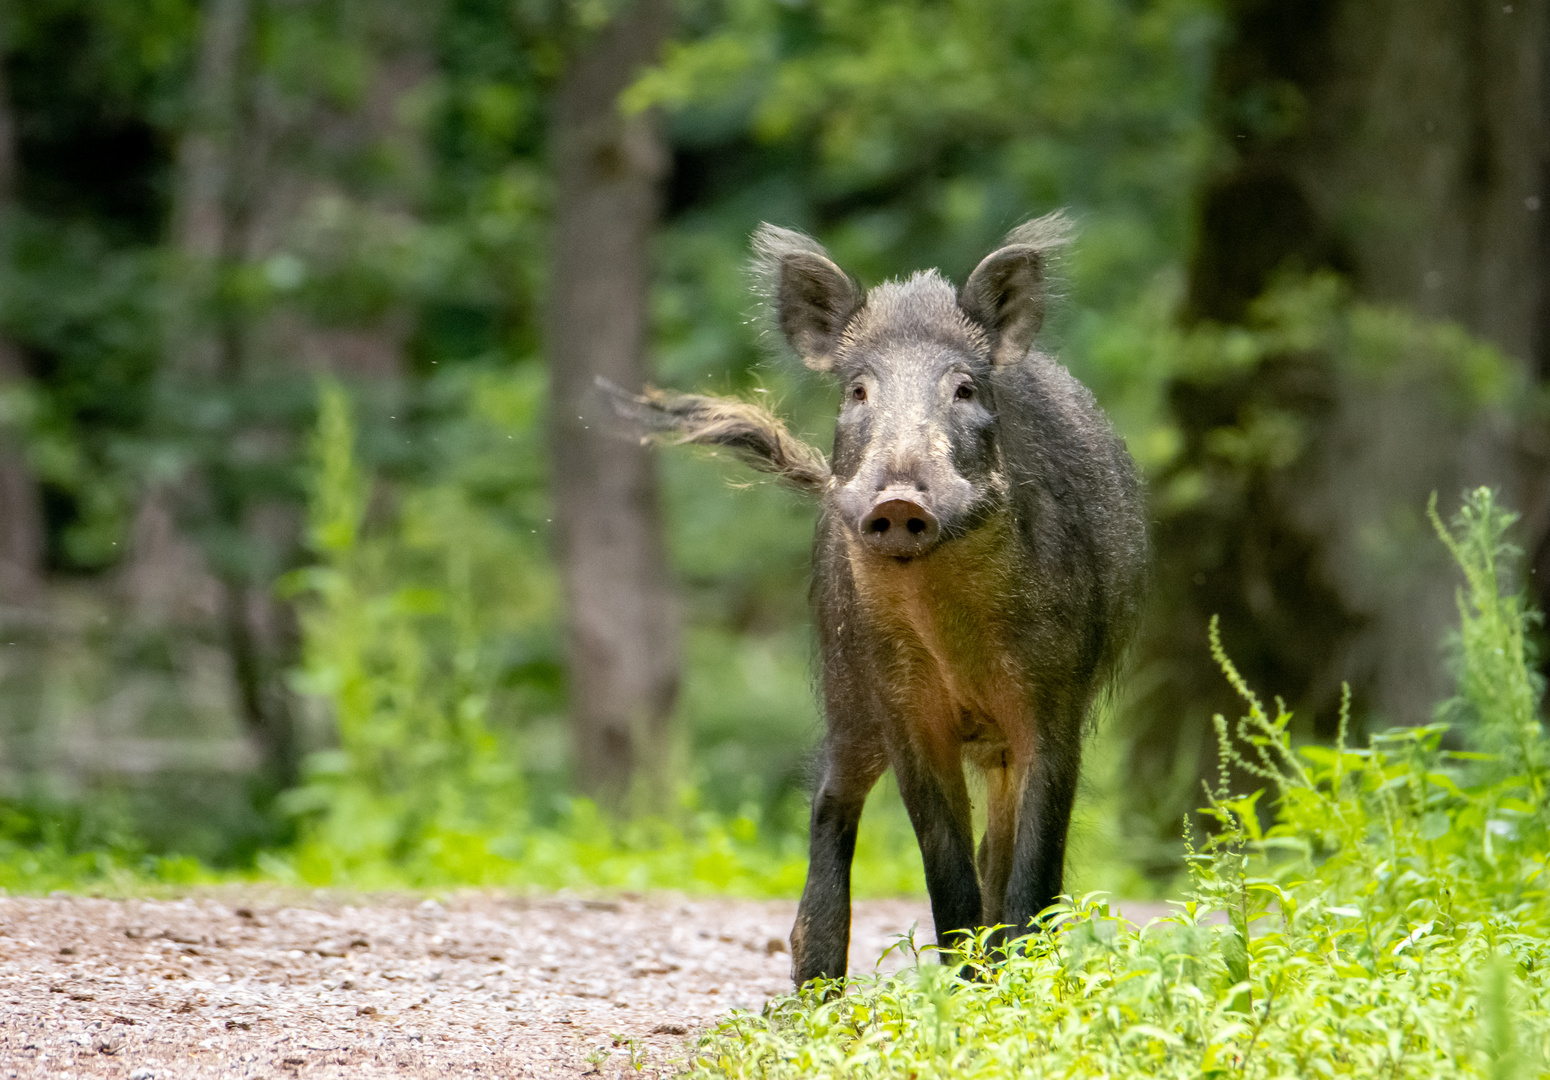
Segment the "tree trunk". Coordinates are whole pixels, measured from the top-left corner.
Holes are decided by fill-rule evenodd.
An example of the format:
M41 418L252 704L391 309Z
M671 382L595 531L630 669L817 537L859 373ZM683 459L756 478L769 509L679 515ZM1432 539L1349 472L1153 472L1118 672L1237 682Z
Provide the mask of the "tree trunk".
M43 584L44 525L37 485L26 462L20 434L6 426L4 418L0 416L0 630L11 621L6 615L13 609L31 609L41 600ZM0 228L16 213L17 166L15 125L5 79L3 37L0 32ZM18 348L0 331L0 392L22 381L26 377Z
M1455 0L1240 0L1229 9L1234 31L1219 68L1220 125L1238 160L1207 191L1190 297L1195 312L1233 322L1280 267L1329 265L1347 274L1363 297L1408 308L1423 317L1459 323L1519 363L1528 381L1550 382L1550 0L1459 3ZM1530 555L1550 564L1550 445L1541 431L1503 439L1498 422L1487 416L1459 442L1432 480L1444 509L1456 503L1461 485L1491 484L1524 513L1522 540ZM1439 581L1422 620L1407 617L1410 658L1391 674L1392 696L1434 692L1442 684L1433 641L1453 618L1450 581ZM1434 433L1410 414L1377 411L1365 420L1389 442L1409 441L1418 459L1436 458ZM1550 604L1549 566L1529 577L1538 607Z
M1550 595L1550 439L1469 398L1417 348L1379 376L1293 347L1236 376L1177 377L1169 396L1185 445L1178 468L1214 485L1193 507L1160 513L1154 614L1142 651L1153 666L1132 749L1132 790L1150 792L1192 775L1197 744L1199 775L1216 768L1210 716L1239 708L1208 655L1204 625L1219 612L1225 646L1257 690L1284 695L1318 736L1332 737L1343 680L1354 690L1357 714L1380 725L1426 723L1452 687L1441 643L1456 621L1456 573L1423 516L1429 491L1451 517L1463 488L1489 483L1524 513L1523 546L1545 566L1529 579L1542 607ZM1225 9L1228 33L1218 56L1214 108L1223 161L1203 190L1187 296L1188 317L1239 324L1278 275L1328 269L1341 274L1362 300L1406 308L1422 318L1456 323L1497 346L1529 380L1550 376L1550 83L1550 0L1460 3L1455 0L1230 0ZM1262 417L1291 418L1302 448L1290 466L1229 464L1211 450L1217 435L1249 430Z
M35 736L43 699L48 613L44 569L46 535L39 488L27 461L23 436L0 414L0 651L0 773L11 772L0 779L14 781L35 771ZM7 231L17 211L17 164L15 123L4 72L4 28L0 26L0 239ZM0 330L0 395L24 383L26 376L19 348Z
M578 52L558 89L552 126L557 198L548 314L548 349L552 389L551 445L558 554L567 599L571 714L576 778L582 792L615 811L663 796L669 723L679 683L678 618L661 537L654 461L648 448L621 435L596 407L595 380L599 375L629 388L645 381L652 234L659 215L659 185L668 161L653 115L623 116L616 101L643 65L653 62L671 25L667 0L639 0Z
M37 485L25 458L24 449L19 433L0 427L0 613L0 624L8 623L10 610L34 608L43 598L44 527ZM10 341L0 336L0 393L24 379L19 354Z
M255 74L252 42L253 0L206 0L202 15L197 67L191 91L191 117L178 151L171 240L177 262L171 279L165 378L173 399L237 393L245 376L250 329L245 311L222 295L220 285L230 268L246 258L260 181L254 156L251 91ZM125 581L132 606L141 620L173 632L203 631L222 640L229 661L234 707L260 753L271 786L280 790L297 782L300 756L289 698L281 682L289 616L247 567L212 563L189 532L195 522L235 535L251 532L250 509L222 471L222 456L239 433L230 430L193 470L147 491L137 516Z
M1428 0L1238 0L1227 9L1231 35L1217 62L1217 123L1232 159L1205 191L1188 296L1193 315L1234 323L1281 271L1333 268L1352 282L1361 297L1461 325L1517 361L1528 381L1550 376L1550 0L1515 0L1511 4ZM1550 447L1532 433L1505 435L1501 417L1481 415L1464 431L1452 431L1445 409L1411 399L1338 402L1322 453L1329 458L1287 492L1288 519L1316 546L1306 589L1333 589L1356 636L1322 681L1332 694L1342 676L1370 686L1369 706L1392 722L1428 722L1432 702L1449 689L1437 645L1454 620L1452 576L1414 507L1378 507L1371 500L1421 500L1434 489L1446 515L1458 504L1460 488L1489 483L1525 512L1526 549L1550 562ZM1352 552L1392 524L1392 512L1414 519L1418 555L1407 584L1398 587ZM1529 578L1542 607L1550 596L1543 572ZM1372 491L1364 468L1387 469L1386 483Z
M1457 321L1530 367L1550 374L1550 309L1545 244L1550 192L1542 190L1550 163L1546 63L1550 56L1550 3L1540 0L1503 4L1442 0L1238 0L1228 8L1232 30L1218 67L1218 126L1233 159L1206 191L1191 284L1191 305L1198 314L1235 322L1277 269L1289 262L1307 269L1324 263L1347 273L1366 297L1404 305L1427 317Z
M202 12L198 61L190 96L190 120L178 147L172 238L176 254L188 264L176 286L186 295L176 307L171 349L180 374L198 370L213 374L215 342L200 308L211 301L209 273L240 239L230 221L244 113L244 76L251 74L248 56L252 0L205 0ZM191 340L201 341L206 351L191 350Z
M241 109L239 83L251 17L250 0L206 0L202 8L196 71L189 92L190 118L177 150L170 238L174 262L167 284L168 298L163 381L166 388L179 397L201 383L207 387L222 373L219 355L222 339L212 316L223 257L236 239L229 222L231 177L238 146ZM221 615L221 586L213 578L197 545L188 537L179 518L194 499L198 478L186 475L173 482L156 482L143 496L134 521L122 585L134 617L147 625L208 624Z

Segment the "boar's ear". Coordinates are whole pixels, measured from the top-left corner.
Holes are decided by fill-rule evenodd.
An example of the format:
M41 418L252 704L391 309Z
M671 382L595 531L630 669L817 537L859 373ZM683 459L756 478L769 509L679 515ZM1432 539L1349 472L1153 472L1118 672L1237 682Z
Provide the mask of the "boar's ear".
M831 370L845 326L865 300L859 287L830 260L823 248L808 236L765 223L754 236L754 268L760 288L774 308L778 324L788 342L810 368L822 371Z
M973 271L963 286L958 302L967 315L992 334L992 361L997 364L1014 362L1026 355L1044 321L1047 295L1046 277L1050 256L1069 240L1070 228L1066 218L1058 212L1025 224L1008 235L1002 247L988 255Z

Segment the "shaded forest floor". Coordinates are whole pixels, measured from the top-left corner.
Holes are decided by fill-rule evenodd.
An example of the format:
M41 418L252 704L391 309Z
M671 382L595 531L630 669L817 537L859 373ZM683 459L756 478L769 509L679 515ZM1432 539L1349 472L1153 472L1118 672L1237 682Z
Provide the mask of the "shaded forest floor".
M182 899L0 898L0 1077L100 1078L271 1077L669 1076L682 1068L698 1033L732 1008L759 1010L770 997L790 989L787 943L795 902L692 899L667 894L617 900L460 894L443 903L404 896L346 897L334 894L248 888L217 890ZM856 904L851 956L852 972L870 971L898 935L918 922L929 940L929 909L923 900L881 900ZM894 969L906 961L897 951L884 962Z

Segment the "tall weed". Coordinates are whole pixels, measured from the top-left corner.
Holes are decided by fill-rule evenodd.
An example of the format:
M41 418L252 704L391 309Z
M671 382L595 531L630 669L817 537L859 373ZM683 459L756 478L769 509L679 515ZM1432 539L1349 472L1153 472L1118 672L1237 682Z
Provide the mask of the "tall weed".
M531 789L529 765L549 736L510 689L511 659L502 643L515 627L552 621L547 563L535 530L516 529L452 484L415 489L388 520L370 521L371 482L359 469L350 401L343 387L322 385L308 531L316 563L286 580L302 611L304 662L294 684L314 706L315 722L336 744L308 756L305 784L285 796L284 805L300 822L295 846L260 857L260 871L283 880L357 887L448 886L657 889L788 896L800 890L806 867L805 823L781 804L767 810L754 802L733 815L707 809L693 784L680 788L672 814L624 823L608 820L587 800L561 796L538 800ZM857 882L862 896L921 891L920 859L896 797L883 790L857 853ZM508 392L492 403L499 410L522 407Z
M1545 768L1545 742L1538 708L1545 689L1526 630L1541 621L1541 614L1526 609L1522 594L1511 586L1505 565L1521 559L1522 553L1504 538L1519 515L1498 509L1491 491L1482 488L1462 507L1451 533L1437 516L1434 496L1427 510L1435 530L1464 571L1467 584L1456 596L1461 628L1452 643L1458 694L1439 706L1438 718L1456 724L1478 748L1492 755L1485 759L1498 775L1540 776ZM1543 788L1534 788L1535 799L1543 798Z
M404 575L396 535L376 542L363 533L370 487L355 463L353 419L344 389L326 382L321 390L309 535L317 563L292 575L286 587L301 599L305 662L295 681L299 690L324 704L337 734L338 747L313 753L306 762L306 784L286 795L286 808L306 819L297 862L303 866L323 858L342 863L406 862L445 847L447 838L498 821L520 822L525 807L515 757L489 727L486 709L493 694L491 668L481 655L474 596L473 543L436 544L423 553L430 573Z

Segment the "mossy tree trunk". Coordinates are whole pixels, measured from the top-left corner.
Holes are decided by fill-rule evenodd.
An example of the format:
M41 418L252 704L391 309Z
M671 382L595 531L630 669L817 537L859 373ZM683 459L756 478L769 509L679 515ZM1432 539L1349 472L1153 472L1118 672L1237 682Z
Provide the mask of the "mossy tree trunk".
M567 602L570 707L576 780L581 791L614 811L658 805L666 787L666 751L679 677L678 618L663 546L654 459L650 449L624 436L600 408L593 388L599 375L625 387L639 387L647 377L652 236L659 217L659 188L669 160L653 114L623 114L617 100L642 68L654 60L670 28L671 6L664 0L639 0L577 50L556 92L551 130L556 197L547 332L552 395L550 425L557 551Z
M25 458L22 435L0 418L0 613L35 607L42 597L45 539L41 502L37 484ZM0 228L7 224L16 212L16 189L17 171L15 127L3 65L0 65ZM0 329L0 393L24 380L25 374L21 353ZM0 631L8 628L9 620L0 614ZM5 40L0 27L0 45Z
M168 316L161 408L170 436L197 444L193 466L175 478L152 484L138 509L122 579L133 616L148 633L207 636L222 643L229 671L233 705L260 757L270 790L287 788L297 782L300 756L290 698L281 680L290 645L291 615L275 599L267 576L245 556L258 526L241 486L238 446L263 435L229 420L219 432L187 425L188 415L236 415L231 403L243 392L253 349L252 320L228 285L232 269L251 256L253 226L265 178L254 100L258 70L254 38L259 0L208 0L201 6L196 69L189 90L189 120L178 147L174 176Z
M1190 322L1254 323L1253 303L1279 280L1318 270L1341 274L1357 298L1459 325L1502 350L1529 380L1550 380L1550 8L1545 0L1233 0L1217 62L1213 113L1222 153L1202 192L1185 308ZM1457 390L1394 385L1393 396L1356 399L1335 358L1290 351L1237 378L1177 380L1171 408L1185 437L1185 465L1224 477L1213 496L1186 513L1164 514L1158 530L1158 612L1145 653L1168 671L1155 679L1134 753L1140 789L1165 782L1158 770L1200 734L1199 769L1215 767L1209 714L1236 708L1205 652L1205 621L1220 612L1226 642L1251 684L1283 694L1331 736L1343 679L1352 683L1360 711L1382 723L1426 723L1433 703L1450 691L1439 643L1452 623L1455 576L1422 519L1427 491L1436 490L1446 515L1464 488L1489 483L1525 514L1523 538L1540 564L1530 581L1540 607L1550 602L1550 439L1531 422L1511 423L1512 402L1465 417ZM1245 431L1271 413L1295 418L1304 446L1292 464L1257 471L1211 460L1216 431Z

